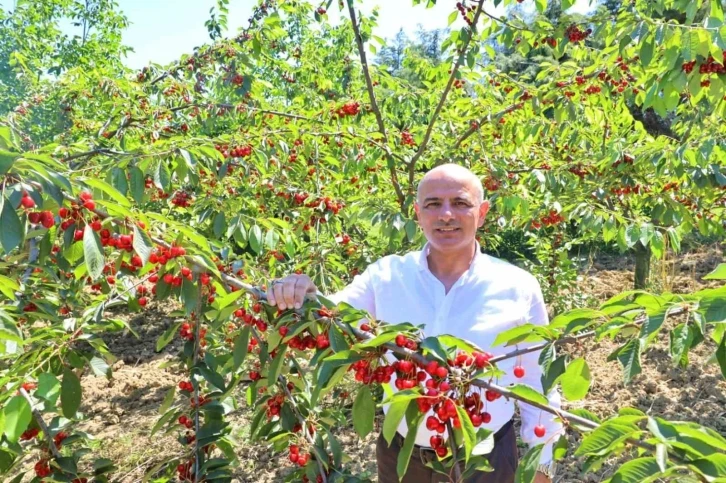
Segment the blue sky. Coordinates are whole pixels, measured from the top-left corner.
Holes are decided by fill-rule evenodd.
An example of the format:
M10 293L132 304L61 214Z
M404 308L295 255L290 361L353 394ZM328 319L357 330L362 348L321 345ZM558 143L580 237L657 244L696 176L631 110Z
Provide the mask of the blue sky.
M118 0L119 5L132 23L124 35L124 42L136 51L128 55L126 63L129 67L140 68L150 61L164 64L179 58L182 53L191 53L194 47L210 41L204 23L209 17L209 10L216 4L216 0ZM370 12L374 7L379 6L379 27L375 34L384 38L392 38L402 27L409 35L414 33L419 23L427 29L446 27L448 15L454 10L454 0L440 0L435 7L428 9L423 5L413 6L411 0L364 0L357 5L365 12ZM240 27L245 27L253 7L257 4L257 0L229 0L228 35L234 35ZM571 11L585 12L589 9L589 0L577 0ZM337 1L333 1L329 14L332 22L339 20ZM502 15L503 8L494 9L493 3L489 0L486 10L494 15ZM525 4L534 4L533 0L526 0Z
M123 35L124 43L135 50L127 56L125 63L130 67L139 69L150 62L165 64L177 59L184 53L191 53L194 47L210 41L204 22L209 18L209 10L216 4L216 0L116 0L131 24ZM429 9L425 8L425 0L417 7L412 6L412 0L364 0L357 5L365 12L370 12L375 6L379 6L379 27L375 34L384 38L392 38L401 27L411 36L420 22L425 29L446 28L448 15L455 9L453 0L439 0L437 5ZM247 25L247 20L258 0L229 0L228 30L226 35L234 35L239 28ZM571 11L585 12L589 7L589 0L577 0ZM329 14L332 22L337 22L339 18L337 2L333 0ZM486 11L495 15L502 15L503 8L495 9L491 0L487 0ZM0 7L11 8L15 0L0 0ZM525 0L523 5L532 7L534 0Z

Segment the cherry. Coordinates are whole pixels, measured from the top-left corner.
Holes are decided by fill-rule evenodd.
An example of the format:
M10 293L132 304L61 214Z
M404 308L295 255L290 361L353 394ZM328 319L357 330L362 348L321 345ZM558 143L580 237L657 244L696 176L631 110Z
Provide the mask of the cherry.
M540 424L536 426L535 425L534 431L535 435L540 438L544 436L546 434L546 430L544 426Z
M146 297L140 297L138 300L138 302L141 307L145 307L146 306L148 302L148 298Z
M26 194L21 199L21 204L24 208L29 209L30 209L36 206L35 202L30 196Z
M481 415L483 424L487 424L490 423L492 418L491 414L487 412L483 412Z
M281 326L278 330L278 332L280 335L280 336L284 337L288 334L289 330L289 327L285 326Z
M524 377L525 375L525 371L523 367L521 366L516 366L514 369L514 373L515 377L520 378Z

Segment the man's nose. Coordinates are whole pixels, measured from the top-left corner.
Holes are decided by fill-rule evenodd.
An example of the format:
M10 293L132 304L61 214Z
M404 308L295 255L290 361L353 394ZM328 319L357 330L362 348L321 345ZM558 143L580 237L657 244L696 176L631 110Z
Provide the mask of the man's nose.
M452 219L453 217L451 206L449 203L443 203L439 214L439 218L443 221L447 221Z

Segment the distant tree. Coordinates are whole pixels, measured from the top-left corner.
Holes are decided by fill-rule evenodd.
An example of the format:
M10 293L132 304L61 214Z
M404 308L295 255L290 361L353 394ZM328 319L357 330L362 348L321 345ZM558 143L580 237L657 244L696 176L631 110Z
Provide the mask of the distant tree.
M92 69L103 67L123 69L122 58L131 49L122 45L121 33L129 24L114 0L34 0L26 2L17 2L13 10L0 8L0 116L16 107L19 99L24 97L47 76L56 76L66 70L76 67ZM69 23L77 30L70 35L62 30L61 25Z

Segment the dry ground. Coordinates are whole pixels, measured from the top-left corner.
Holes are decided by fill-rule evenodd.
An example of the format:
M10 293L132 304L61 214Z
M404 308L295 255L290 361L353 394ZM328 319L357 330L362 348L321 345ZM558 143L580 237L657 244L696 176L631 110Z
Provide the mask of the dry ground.
M139 341L130 334L107 338L111 351L119 356L112 380L90 375L83 378L85 405L82 409L88 419L80 427L98 438L94 448L98 455L112 459L119 468L113 480L119 482L136 482L141 480L145 472L167 456L178 454L179 446L173 434L149 436L150 429L158 418L158 409L167 390L182 378L174 368L174 354L178 346L171 344L159 355L154 350L156 339L172 321L165 315L169 308L156 305L130 322L140 336ZM623 386L620 365L616 362L606 362L606 357L617 345L609 340L600 342L586 341L578 348L567 349L575 353L586 353L594 381L586 401L573 404L568 408L584 407L602 416L610 415L620 407L630 406L671 419L698 421L726 435L726 384L715 365L705 363L714 348L709 342L703 344L692 354L690 367L683 371L671 367L666 338L662 337L643 358L643 373L628 387ZM245 408L231 415L240 463L235 470L236 481L257 483L281 481L289 470L279 456L271 456L265 448L246 444L245 435L251 411ZM708 285L700 278L723 261L723 247L710 246L682 256L667 267L653 267L658 274L656 285L677 292L688 292ZM583 270L581 289L601 302L632 285L632 260L615 256L598 256L593 264ZM358 471L368 473L375 482L375 436L371 435L363 442L357 440L350 429L341 428L340 436ZM601 482L617 468L618 461L612 461L596 474L580 474L581 463L568 456L554 481L561 482Z

